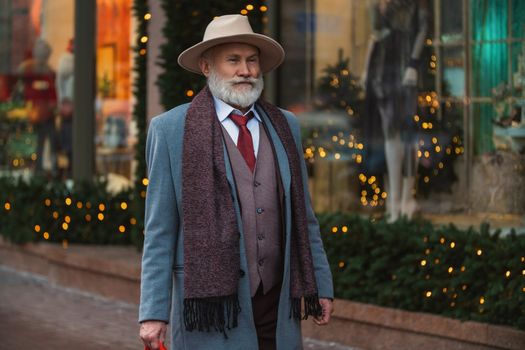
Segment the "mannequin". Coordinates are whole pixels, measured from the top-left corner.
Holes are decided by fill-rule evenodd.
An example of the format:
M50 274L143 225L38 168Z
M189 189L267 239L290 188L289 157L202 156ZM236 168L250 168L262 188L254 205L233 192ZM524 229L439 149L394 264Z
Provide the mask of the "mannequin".
M372 0L369 2L372 21L372 33L369 43L364 72L361 79L367 91L367 100L375 101L384 139L384 146L388 178L387 214L390 222L397 220L401 214L411 218L417 208L417 203L413 195L413 191L415 183L417 142L415 136L413 118L417 110L417 87L419 61L427 33L428 9L426 0Z
M24 99L28 107L29 120L37 134L36 166L35 171L38 172L44 170L43 157L45 142L49 140L50 151L51 173L55 170L56 150L56 134L54 121L56 104L55 73L48 63L49 58L51 54L51 46L43 39L40 38L35 41L32 51L32 57L23 61L18 68L20 79L23 85L24 95Z
M72 131L74 100L74 40L70 39L66 50L61 56L59 60L56 83L57 91L57 95L58 111L61 119L60 132L60 141L61 151L66 158L64 167L65 169L64 177L69 177L72 160Z

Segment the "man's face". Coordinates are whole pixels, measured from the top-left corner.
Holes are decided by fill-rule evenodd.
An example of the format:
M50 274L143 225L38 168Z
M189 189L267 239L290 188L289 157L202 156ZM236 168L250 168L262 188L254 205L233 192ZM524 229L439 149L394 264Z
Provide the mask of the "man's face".
M212 68L220 78L228 80L234 78L258 78L260 75L259 52L257 48L248 44L234 43L219 45L209 50L208 54L201 67L204 75L208 77ZM239 83L234 87L238 89L246 89L250 87L247 83Z
M202 72L208 79L208 84L214 95L226 102L236 107L247 107L255 102L262 92L263 84L260 68L259 57L259 52L257 48L250 45L237 43L230 43L217 46L209 50L200 61L200 67Z

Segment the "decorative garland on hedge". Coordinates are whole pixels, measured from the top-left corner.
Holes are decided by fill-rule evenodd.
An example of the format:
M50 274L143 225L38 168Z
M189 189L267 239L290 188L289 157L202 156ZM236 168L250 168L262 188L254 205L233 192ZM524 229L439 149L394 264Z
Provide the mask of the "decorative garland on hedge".
M145 157L145 151L147 120L147 66L148 52L147 48L148 36L148 23L151 18L151 14L149 12L148 1L140 0L134 0L133 10L137 23L137 30L135 42L135 47L134 68L136 75L133 92L136 102L134 107L133 116L138 132L135 153L136 166L132 205L132 209L139 224L133 226L131 233L131 240L140 247L143 241L143 232L144 224L143 220L145 207L144 200L146 193L147 179Z

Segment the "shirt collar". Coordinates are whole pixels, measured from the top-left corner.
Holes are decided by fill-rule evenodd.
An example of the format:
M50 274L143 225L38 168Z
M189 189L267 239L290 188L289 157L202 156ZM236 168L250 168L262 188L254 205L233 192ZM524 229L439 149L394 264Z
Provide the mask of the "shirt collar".
M217 116L220 122L223 122L234 110L238 114L243 115L239 110L231 106L225 102L213 96L214 103ZM260 122L262 122L262 121L255 108L255 104L253 104L248 112L244 114L245 115L251 111L252 111L256 119Z

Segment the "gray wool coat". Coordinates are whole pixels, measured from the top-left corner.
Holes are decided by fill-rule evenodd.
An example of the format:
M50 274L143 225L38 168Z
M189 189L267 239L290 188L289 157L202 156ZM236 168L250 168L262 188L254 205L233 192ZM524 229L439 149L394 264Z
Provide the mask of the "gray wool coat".
M171 323L171 349L179 350L258 350L256 333L252 315L249 282L247 276L240 278L239 285L239 299L242 310L240 314L238 327L226 332L229 338L218 332L185 331L182 312L184 271L182 219L182 154L185 117L189 104L184 104L152 119L149 128L146 147L146 156L149 182L147 190L145 220L145 237L142 264L141 292L139 314L139 322L147 320L161 320ZM257 109L268 130L270 138L274 145L284 190L285 232L285 245L284 272L278 313L277 334L277 349L282 350L302 349L300 322L290 318L290 300L289 296L290 284L290 238L291 230L290 171L286 154L282 144L267 116L262 109ZM302 180L304 187L308 220L309 235L319 297L333 298L332 278L327 259L320 236L319 227L312 209L308 193L306 168L303 160L302 166ZM303 159L299 125L294 114L283 110L296 142L297 150ZM226 148L224 148L227 179L232 189L236 187ZM244 245L244 237L241 229L240 248L241 270L248 271ZM240 209L236 191L232 191L237 222L241 223Z

